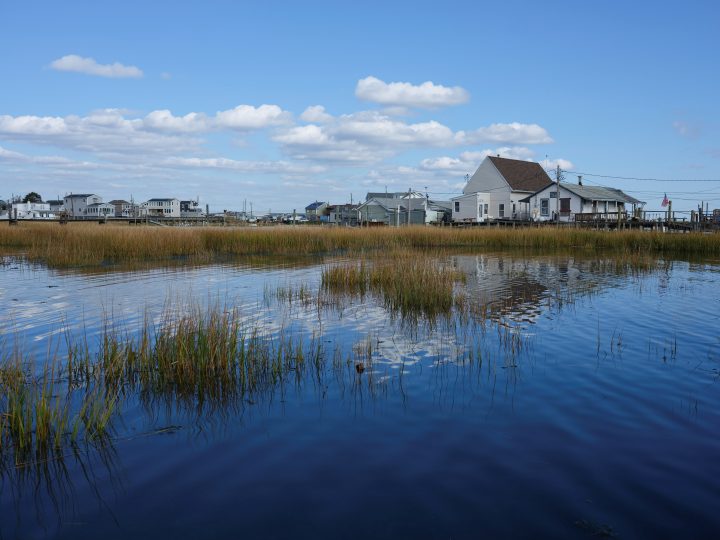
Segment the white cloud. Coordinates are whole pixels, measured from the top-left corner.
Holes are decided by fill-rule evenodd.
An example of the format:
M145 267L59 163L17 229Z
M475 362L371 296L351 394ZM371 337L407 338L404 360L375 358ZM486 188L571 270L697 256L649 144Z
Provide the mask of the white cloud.
M142 119L126 118L119 109L102 109L83 117L72 115L61 117L20 116L0 115L0 139L29 142L103 154L119 154L131 152L142 155L154 152L166 152L170 150L181 150L196 149L201 141L184 135L167 134L148 131Z
M321 126L311 125L293 127L282 133L274 137L275 141L288 145L308 146L325 145L331 143L331 139Z
M410 124L375 111L365 111L339 116L322 125L313 124L289 128L275 135L274 140L282 144L285 151L298 159L308 159L372 163L388 157L404 149L419 147L437 147L450 146L456 144L456 137L451 129L435 121Z
M454 87L448 87L436 85L429 80L417 86L407 82L395 82L387 83L373 76L369 76L358 81L354 94L360 99L390 106L425 108L429 109L466 103L469 99L469 93L464 89L458 86Z
M525 147L503 147L494 149L487 149L479 151L472 151L462 152L457 158L446 156L425 159L420 162L420 169L430 171L464 173L470 173L474 172L485 157L499 155L503 157L512 159L531 160L535 153L530 149Z
M375 144L447 146L454 143L454 134L451 129L434 120L420 123L410 124L373 111L366 111L340 117L339 121L333 128L334 133L338 138L351 139Z
M28 156L24 154L6 149L0 146L0 160L11 161L24 162L28 160Z
M277 105L268 105L264 104L258 107L247 105L240 105L232 109L217 112L215 119L215 124L219 127L242 130L258 129L267 127L285 125L291 123L292 119L291 113L284 111Z
M0 133L4 133L12 135L41 135L49 136L61 134L67 131L64 119L60 117L42 117L26 115L14 117L9 115L0 115Z
M280 143L288 154L300 159L309 159L373 163L408 149L427 147L439 147L473 146L487 139L498 142L510 141L516 144L534 144L551 141L545 129L535 124L495 124L468 133L463 131L455 132L448 127L434 120L412 123L375 111L363 111L335 117L321 125L313 124L289 128L275 135L274 140ZM486 150L483 156L498 153L519 159L530 159L533 155L532 150L517 146L506 146L493 150Z
M192 112L182 116L174 116L168 109L153 111L146 116L143 121L144 126L150 129L162 131L170 131L183 133L207 131L211 126L205 114Z
M548 133L546 129L536 124L526 124L515 122L510 123L497 123L468 132L459 132L460 137L468 144L474 144L487 142L521 144L548 144L554 142Z
M332 115L328 114L323 106L318 105L307 107L304 112L300 115L300 119L306 122L321 123L325 123L330 121L333 119Z
M159 163L159 165L173 167L185 168L186 167L212 169L222 169L252 173L261 173L306 174L323 172L326 168L316 165L297 164L285 161L264 161L238 160L220 157L216 158L178 157L170 157Z
M51 68L58 71L75 72L104 77L113 78L139 78L143 76L142 70L135 66L127 66L116 62L112 64L99 64L95 59L72 54L61 57L50 64Z
M698 138L701 133L701 128L699 124L693 123L683 120L677 120L672 123L672 126L678 135L682 137L693 139Z
M551 170L555 169L559 166L562 170L570 170L575 168L575 165L570 161L566 159L560 158L549 160L542 160L541 165L547 170Z

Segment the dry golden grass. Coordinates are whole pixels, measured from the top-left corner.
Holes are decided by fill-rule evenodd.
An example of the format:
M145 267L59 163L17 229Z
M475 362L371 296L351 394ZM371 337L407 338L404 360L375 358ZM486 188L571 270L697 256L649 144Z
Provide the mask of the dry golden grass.
M423 315L429 318L442 314L448 314L454 305L454 295L455 283L466 281L466 275L462 272L441 263L439 258L418 255L414 250L394 250L382 257L377 255L367 262L363 259L358 263L348 263L324 268L322 272L322 288L334 294L355 294L364 295L368 290L381 297L390 312L399 312L403 317Z
M320 227L235 228L203 227L192 228L75 224L66 225L29 223L14 227L0 227L0 254L22 253L31 260L57 267L127 263L142 261L184 259L196 262L204 262L224 257L267 255L292 256L314 254L355 253L403 248L423 249L434 248L473 248L496 249L515 248L547 251L566 250L626 254L720 255L720 234L673 234L637 231L600 231L576 229L536 228L501 229L497 228L447 228L425 227L359 229Z

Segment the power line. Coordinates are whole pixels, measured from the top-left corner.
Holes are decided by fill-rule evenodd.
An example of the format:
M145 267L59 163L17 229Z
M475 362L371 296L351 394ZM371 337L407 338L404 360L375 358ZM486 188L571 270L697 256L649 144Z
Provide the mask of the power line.
M628 177L621 176L603 175L583 172L575 171L564 171L570 174L576 174L586 176L623 180L644 181L667 182L720 182L720 179L668 179L650 178Z

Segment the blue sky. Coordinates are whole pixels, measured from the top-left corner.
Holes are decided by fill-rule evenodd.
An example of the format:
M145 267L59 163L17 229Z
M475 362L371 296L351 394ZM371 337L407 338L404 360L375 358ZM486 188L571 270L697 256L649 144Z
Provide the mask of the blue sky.
M694 209L702 199L720 208L720 72L718 65L720 8L716 2L311 2L73 2L2 1L0 11L0 199L34 190L49 198L71 192L96 192L105 198L198 197L214 210L239 209L246 199L257 210L287 211L317 199L340 203L363 198L367 191L421 189L442 200L457 192L487 154L534 160L569 171L566 179L576 181L575 171L616 177L678 180L669 183L585 175L585 182L622 188L657 209L665 191L677 209Z

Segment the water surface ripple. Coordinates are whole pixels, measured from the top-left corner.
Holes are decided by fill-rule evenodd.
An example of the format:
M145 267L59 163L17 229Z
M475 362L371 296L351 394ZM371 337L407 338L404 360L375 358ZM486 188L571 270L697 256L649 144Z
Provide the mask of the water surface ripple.
M316 302L279 302L276 291L302 286L317 293L323 264L266 266L235 264L89 273L53 270L9 258L0 267L0 331L6 351L15 344L36 358L63 346L64 333L98 336L109 318L134 332L148 316L159 322L165 307L194 303L235 307L246 320L270 330L320 335L329 350L335 347L350 356L359 343L373 345L373 365L360 376L347 364L342 374L287 387L216 413L197 416L186 410L149 405L129 396L115 434L116 442L106 454L89 451L65 460L62 473L2 471L0 536L10 538L223 538L537 538L717 538L720 533L720 436L720 263L661 261L640 269L614 265L611 261L568 257L530 257L506 254L451 255L447 262L467 274L466 293L472 302L489 305L485 327L455 320L407 324L373 295L346 297L334 305L319 309ZM473 343L482 361L461 361L456 353ZM504 342L509 334L520 336L521 348L511 354ZM353 379L376 377L371 385L353 385Z

